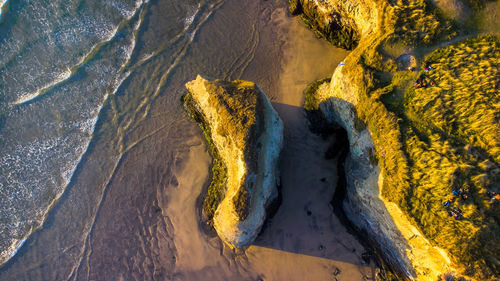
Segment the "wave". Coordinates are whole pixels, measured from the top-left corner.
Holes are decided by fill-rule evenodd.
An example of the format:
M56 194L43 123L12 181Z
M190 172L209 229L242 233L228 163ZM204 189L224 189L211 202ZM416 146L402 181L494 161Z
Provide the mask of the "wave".
M201 8L201 3L198 3L197 7L196 8L194 7L191 8L192 11L190 16L186 16L184 20L184 31L187 31L192 24L198 13L200 12Z
M19 18L17 21L2 26L2 36L0 36L0 69L3 68L0 74L0 92L5 94L4 101L13 107L20 101L25 101L43 93L44 89L58 83L69 68L74 73L87 61L93 58L100 48L115 37L120 26L131 19L146 1L135 1L129 4L124 1L105 2L96 4L91 7L83 3L81 9L75 10L71 3L51 4L46 5L36 1L27 3L23 8L12 11L13 17ZM23 81L19 80L21 73Z
M64 193L71 181L77 168L89 147L93 137L100 113L110 94L114 94L130 73L123 71L134 51L137 31L140 27L142 20L130 20L143 11L144 4L148 1L140 1L132 14L118 25L105 41L93 46L91 50L79 60L77 64L56 76L53 82L39 88L35 93L21 95L12 105L0 135L2 146L0 153L0 215L3 229L0 233L0 265L14 256L29 236L43 224L48 213ZM96 58L96 55L103 52L102 57ZM116 57L112 60L108 59L111 55ZM119 30L121 35L115 36ZM77 79L69 79L77 75Z
M2 146L0 153L0 192L7 190L8 194L4 199L0 198L0 217L5 218L5 230L0 231L0 265L12 257L31 234L43 224L48 213L64 193L74 179L74 174L88 150L96 134L95 130L103 107L119 90L138 68L137 65L146 64L161 54L162 58L169 57L169 62L162 67L163 71L154 74L154 85L146 92L138 94L139 102L134 106L127 107L127 112L118 112L117 124L109 125L118 135L112 141L117 153L105 160L114 168L103 175L110 180L123 154L133 148L137 143L126 144L127 140L126 136L127 130L136 126L146 118L152 103L175 68L185 56L199 29L216 9L221 6L222 0L214 4L195 7L183 18L184 24L180 33L175 35L169 46L161 46L168 51L175 50L171 53L160 49L142 56L136 48L137 37L142 24L146 1L137 1L135 12L131 13L123 5L110 3L120 14L129 17L112 28L106 25L99 37L104 39L93 45L68 66L63 67L53 73L49 83L36 83L37 87L32 91L27 91L10 102L11 107L7 122L0 132L0 142ZM4 145L3 139L7 137L16 138L19 131L28 132L21 138L50 135L45 140L41 137L36 141L24 143L16 149L11 142ZM89 213L89 224L81 234L84 239L91 233L97 213ZM2 179L2 174L9 174L16 178ZM77 257L76 271L83 257ZM28 118L23 124L16 119ZM104 196L106 183L103 189L99 196ZM96 199L99 208L102 197ZM39 200L46 200L41 205ZM72 270L70 277L76 272Z
M63 72L56 75L55 79L51 82L46 85L39 88L33 93L29 93L21 94L18 98L12 105L21 105L26 103L35 101L37 98L42 96L51 89L55 87L60 85L71 77L73 73L76 73L82 65L83 65L92 58L99 50L103 46L107 43L109 43L116 35L119 27L115 27L108 35L107 33L107 38L91 47L90 51L86 54L80 58L76 65L75 65Z
M9 0L0 0L0 20L1 22L4 5L5 7L6 5L8 1Z
M22 95L14 102L14 105L18 105L33 101L33 100L49 90L54 87L69 79L72 74L72 72L69 68L68 70L64 72L59 74L54 81L36 91L36 92L28 94Z

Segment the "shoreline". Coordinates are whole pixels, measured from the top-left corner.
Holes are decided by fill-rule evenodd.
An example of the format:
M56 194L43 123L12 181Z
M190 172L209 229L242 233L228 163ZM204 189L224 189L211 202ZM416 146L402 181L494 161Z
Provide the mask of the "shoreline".
M57 212L49 214L51 223L28 239L18 255L0 273L0 279L20 279L31 274L42 274L49 279L57 275L80 279L106 277L126 280L139 276L178 280L240 280L273 279L303 280L305 275L318 279L331 279L336 268L341 270L339 277L351 280L363 280L363 276L373 276L371 267L361 266L359 255L363 250L354 237L348 234L333 213L329 204L335 181L335 162L323 159L323 151L329 144L309 132L302 107L303 91L311 81L330 76L337 64L348 53L319 39L297 19L289 16L285 2L276 0L242 5L235 2L224 3L199 31L189 52L170 77L166 89L152 105L149 115L127 136L126 143L140 142L124 154L120 164L111 176L90 233L81 242L70 243L77 235L78 226L67 226L64 214L72 214L67 218L71 223L85 214L77 204L86 204L92 199L91 195L78 193L82 185L91 188L101 156L107 156L103 136L95 145L95 151L82 169L67 199L57 205ZM233 252L222 244L219 238L203 233L200 217L201 189L206 186L211 161L199 128L184 115L172 121L165 114L185 114L178 102L183 81L194 78L194 70L218 77L238 54L223 55L216 53L215 60L210 62L216 69L200 67L195 68L203 54L210 54L223 44L213 39L215 30L235 22L243 25L231 27L229 31L248 29L249 23L237 15L248 6L253 9L246 17L252 18L257 42L240 42L235 46L236 52L253 52L242 65L239 78L256 82L280 109L280 116L287 119L288 158L282 160L282 165L287 165L287 172L282 174L283 204L261 236L260 245L251 246L245 253ZM101 120L99 127L103 133L109 125ZM309 201L312 213L309 217L305 208ZM295 154L298 152L309 155L307 159ZM290 197L285 194L295 190L299 192ZM44 265L35 266L26 271L26 265ZM40 260L41 254L52 258ZM69 250L59 253L60 246ZM248 45L257 45L256 49L249 49ZM168 108L176 101L176 109ZM138 86L130 81L127 87ZM207 52L207 42L213 48ZM102 120L109 120L110 116L104 115ZM308 176L298 173L308 171ZM221 59L229 61L218 64Z

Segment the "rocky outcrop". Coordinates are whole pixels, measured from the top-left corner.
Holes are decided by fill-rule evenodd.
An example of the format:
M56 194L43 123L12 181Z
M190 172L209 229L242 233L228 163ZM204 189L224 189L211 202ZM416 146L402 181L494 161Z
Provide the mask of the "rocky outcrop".
M212 149L213 160L222 162L224 176L218 176L217 180L222 183L211 186L219 189L211 192L217 192L221 195L216 205L206 206L215 208L212 221L215 229L222 240L230 246L238 248L248 245L257 237L266 217L266 210L277 197L278 193L277 188L279 178L277 165L283 141L283 125L277 113L264 93L257 85L251 82L237 80L232 82L217 80L211 81L198 75L196 79L186 84L188 93L185 99L185 104L201 123Z
M294 9L295 13L302 11L306 17L314 16L313 29L322 33L330 22L338 22L342 27L331 31L339 34L332 36L328 35L328 29L324 37L351 38L343 43L333 42L336 46L347 47L357 46L346 58L343 65L335 70L330 83L324 83L316 92L317 106L324 117L330 122L334 122L346 129L350 145L349 154L345 162L346 184L346 199L343 206L347 216L357 228L364 231L384 254L386 259L394 269L411 280L437 280L440 275L455 271L445 251L431 244L409 220L396 204L385 200L382 196L385 171L379 166L377 159L377 150L373 140L371 128L362 121L369 117L366 109L373 105L368 102L371 89L373 90L373 70L366 67L371 51L376 49L384 39L391 35L383 27L391 24L392 7L386 2L374 0L334 1L316 1L300 0ZM359 114L360 105L365 108L363 117ZM395 30L390 26L387 30Z
M302 14L302 18L309 27L316 31L317 35L324 38L336 46L350 50L355 48L362 37L366 37L372 30L377 28L378 22L378 10L375 6L375 1L360 0L340 1L297 0L290 0L290 12L295 15Z
M453 270L450 260L445 252L429 243L416 227L412 225L397 205L384 199L381 194L383 185L383 175L375 157L376 149L370 132L370 128L361 121L356 110L356 97L356 87L340 90L325 83L317 92L323 97L323 101L319 104L319 108L324 117L330 122L334 122L346 129L350 145L349 153L344 164L346 180L346 197L343 207L349 220L359 229L365 231L385 256L385 258L395 270L401 272L409 279L422 280L437 280L438 276ZM337 76L342 76L339 69Z

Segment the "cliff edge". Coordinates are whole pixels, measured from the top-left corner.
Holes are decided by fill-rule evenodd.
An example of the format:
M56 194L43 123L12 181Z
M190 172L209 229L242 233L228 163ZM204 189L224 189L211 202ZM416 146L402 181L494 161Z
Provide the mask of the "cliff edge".
M266 210L277 197L279 180L278 162L283 143L283 127L282 122L263 91L255 83L239 80L233 81L209 80L198 75L197 79L185 84L188 92L184 99L185 105L193 118L201 125L210 147L214 160L212 180L204 204L204 213L211 220L214 227L221 239L230 246L238 248L249 245L257 237L266 217Z
M324 24L342 17L345 26L328 30L321 36L342 47L356 46L353 50L335 70L330 81L322 83L313 94L306 97L306 105L318 110L327 121L339 124L347 131L350 144L350 151L345 163L347 190L343 208L351 222L358 228L365 231L395 270L401 273L400 279L435 280L446 278L472 280L497 280L499 272L499 205L490 195L499 193L499 124L494 117L500 104L497 92L498 62L500 57L498 36L482 36L453 44L457 34L456 23L442 17L436 7L422 0L398 1L365 0L345 1L320 1L299 0L291 2L290 10L296 14L303 13L303 20L317 32L324 32ZM341 32L334 36L328 35L331 30ZM356 30L348 34L342 30Z

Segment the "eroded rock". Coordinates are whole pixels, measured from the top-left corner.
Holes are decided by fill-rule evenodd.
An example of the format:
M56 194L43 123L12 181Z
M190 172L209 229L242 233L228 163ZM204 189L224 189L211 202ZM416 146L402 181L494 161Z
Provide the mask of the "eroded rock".
M359 229L367 233L370 238L384 254L386 259L402 277L415 280L434 280L442 274L455 270L445 251L431 244L424 236L410 221L397 205L383 198L382 193L384 174L376 158L377 147L372 137L372 128L363 122L365 117L359 115L359 105L369 108L375 104L366 105L367 93L374 87L371 70L366 67L369 50L375 50L388 34L384 25L393 24L384 20L392 14L383 15L392 9L386 2L360 0L348 1L315 1L301 0L305 15L307 10L320 11L322 22L316 25L315 30L321 29L324 23L337 18L336 12L343 20L343 28L352 28L357 34L351 42L358 47L345 58L344 63L336 69L330 82L326 82L320 86L316 92L317 107L325 118L330 122L338 124L346 130L350 144L349 153L345 162L346 188L346 199L342 206L349 220ZM387 30L395 30L391 25ZM365 113L370 111L365 109Z
M400 55L396 60L396 63L399 71L400 70L404 70L415 69L417 66L417 61L415 57L415 56L408 54L402 54L404 55Z
M335 87L331 88L325 85L318 90L325 99L318 107L328 121L336 123L346 129L350 145L348 155L345 161L346 191L346 198L343 204L343 208L350 221L358 228L366 232L372 240L384 254L386 259L395 269L411 279L422 280L434 280L441 274L453 270L450 260L445 252L431 244L403 213L395 203L390 202L382 197L383 175L374 155L376 149L368 126L361 126L355 104L351 103L357 100L352 98L356 92L356 87L345 88L341 91ZM349 77L343 77L344 81L349 81ZM339 70L338 77L342 76Z
M372 29L377 27L378 10L374 1L361 0L341 1L294 0L291 0L289 8L293 15L302 14L302 18L308 27L314 30L318 36L323 37L334 45L345 49L352 50L357 46L361 38L370 33Z
M201 124L211 148L214 159L214 163L220 165L218 173L225 174L212 178L220 182L213 183L209 189L209 197L211 192L217 192L217 198L206 197L212 202L204 203L205 212L210 213L213 208L213 226L222 240L230 246L238 248L249 245L257 237L266 217L266 210L278 196L277 186L279 179L279 172L277 166L283 142L283 127L282 122L263 91L255 84L251 82L238 80L234 81L211 80L198 76L196 80L186 83L188 93L185 98L185 104L195 119Z

